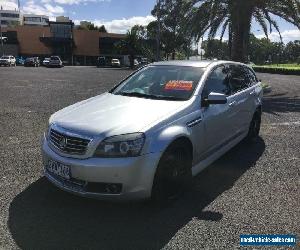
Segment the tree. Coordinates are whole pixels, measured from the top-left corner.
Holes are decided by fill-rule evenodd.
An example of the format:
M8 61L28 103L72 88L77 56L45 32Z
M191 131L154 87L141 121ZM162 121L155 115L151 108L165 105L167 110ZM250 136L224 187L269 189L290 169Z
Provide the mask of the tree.
M229 55L228 42L223 42L219 40L215 39L210 39L212 40L208 40L204 41L202 46L204 49L206 58L212 59L216 58L220 60L227 60L229 59Z
M187 19L191 26L193 36L198 40L201 37L208 31L209 39L211 39L215 37L219 29L221 29L221 40L228 29L231 40L229 40L232 60L239 61L247 61L249 43L249 39L251 27L251 22L253 18L259 23L268 38L268 31L272 32L272 28L274 28L280 33L278 25L273 16L278 16L300 28L300 17L299 13L300 9L300 0L193 0L187 0L190 4L190 9L186 14Z
M160 22L161 30L161 43L162 49L165 53L165 57L168 58L170 54L172 59L175 59L176 52L182 52L188 56L190 52L192 40L189 30L186 26L184 17L187 12L190 6L188 1L184 0L160 0L160 4L155 5L154 9L152 11L152 15L156 16L160 15L161 23ZM157 21L150 23L152 28L156 28L154 31L156 35L157 27Z
M296 63L300 64L300 40L297 40L293 42L290 42L286 45L285 49L285 53L288 62L298 62Z
M100 32L107 33L107 31L104 25L103 25L99 27L94 24L94 23L87 21L81 21L79 26L77 26L77 29L82 30L98 30Z
M131 30L128 30L124 39L120 41L115 44L115 49L118 53L123 54L127 54L129 55L130 65L131 68L134 68L134 59L137 54L140 53L141 49L140 38L141 40L141 26L136 25L131 28Z
M99 27L98 30L98 31L103 33L107 33L107 31L104 25L103 25Z
M151 61L154 61L156 53L156 39L154 34L152 33L151 28L149 29L147 28L151 27L151 24L150 24L146 27L147 26L136 25L135 27L137 30L137 34L139 41L139 52L146 57Z

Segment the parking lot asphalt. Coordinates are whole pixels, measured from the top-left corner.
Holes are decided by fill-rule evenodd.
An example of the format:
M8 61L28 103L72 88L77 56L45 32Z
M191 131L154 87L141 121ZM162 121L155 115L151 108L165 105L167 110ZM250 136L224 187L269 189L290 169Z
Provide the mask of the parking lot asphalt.
M196 177L191 191L178 200L163 208L154 208L146 203L111 203L77 197L59 190L46 181L42 176L42 166L40 148L40 139L47 126L48 117L54 112L73 103L104 92L131 72L129 70L115 69L100 69L92 67L66 67L59 69L15 67L17 68L0 68L0 249L154 249L228 249L239 248L239 234L297 234L299 245L300 228L300 77L263 74L257 76L272 87L272 92L264 97L264 110L262 119L261 137L255 145L240 143Z

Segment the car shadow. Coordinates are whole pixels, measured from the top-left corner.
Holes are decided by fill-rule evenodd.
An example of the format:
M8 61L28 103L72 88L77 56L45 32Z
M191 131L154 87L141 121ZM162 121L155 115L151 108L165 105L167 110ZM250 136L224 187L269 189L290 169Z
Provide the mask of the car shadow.
M22 192L16 196L10 204L8 226L12 236L17 245L23 249L144 249L159 249L166 245L176 233L192 219L211 221L220 221L223 217L222 211L210 211L206 207L225 191L231 188L241 175L254 165L266 149L263 139L259 138L256 144L247 145L246 143L241 143L235 147L193 179L194 184L192 190L178 200L170 203L165 206L157 207L145 202L115 203L87 199L71 195L52 186L45 178L41 178L29 186Z
M264 96L263 101L263 112L269 113L274 115L278 115L278 113L295 112L300 112L300 98L298 97L293 97L287 96L286 97L284 93L281 94L269 95Z

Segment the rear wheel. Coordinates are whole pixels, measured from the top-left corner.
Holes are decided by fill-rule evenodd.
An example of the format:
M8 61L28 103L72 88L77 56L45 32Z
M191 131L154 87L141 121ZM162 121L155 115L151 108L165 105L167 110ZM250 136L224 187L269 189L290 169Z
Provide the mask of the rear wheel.
M260 130L261 122L261 113L260 111L256 111L255 114L254 114L250 124L248 133L246 139L246 140L250 142L254 142L258 139Z
M192 161L192 155L189 149L189 146L184 143L175 143L168 148L165 152L160 160L155 176L153 184L152 193L152 200L155 202L163 202L169 200L175 199L186 190L191 182L192 175L191 171Z

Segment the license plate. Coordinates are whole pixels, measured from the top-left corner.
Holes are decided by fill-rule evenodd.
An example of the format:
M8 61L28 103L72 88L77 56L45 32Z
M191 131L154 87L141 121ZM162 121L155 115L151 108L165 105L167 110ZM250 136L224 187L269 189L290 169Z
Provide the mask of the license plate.
M47 165L46 167L48 171L56 175L66 179L70 179L70 167L62 164L58 162L50 160L49 160Z

